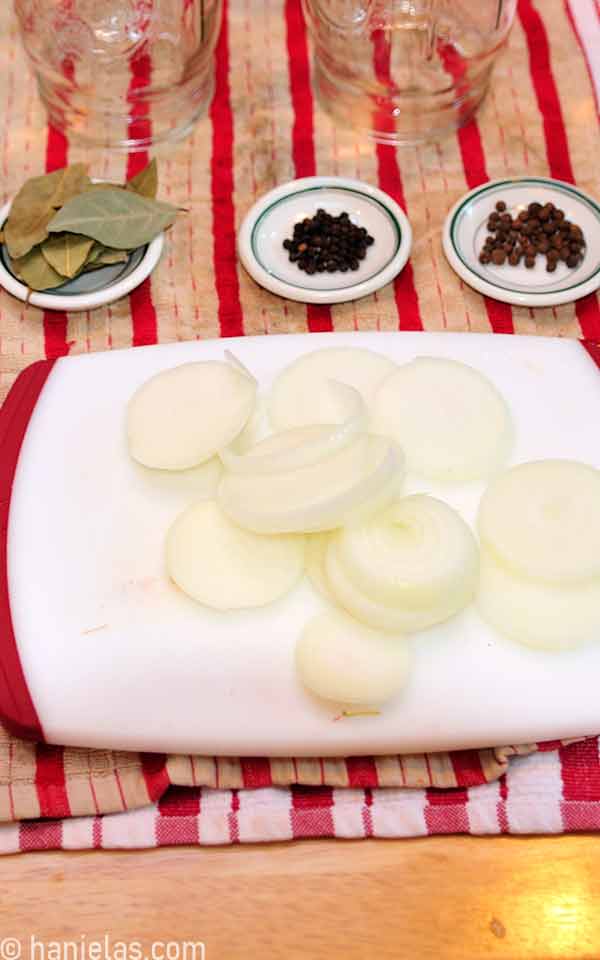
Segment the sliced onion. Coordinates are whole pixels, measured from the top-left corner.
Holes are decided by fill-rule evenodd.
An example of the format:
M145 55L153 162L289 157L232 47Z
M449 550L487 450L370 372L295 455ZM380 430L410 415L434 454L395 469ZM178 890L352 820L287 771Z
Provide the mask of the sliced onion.
M553 584L532 581L515 575L500 564L489 550L481 550L481 575L477 604L482 617L496 630L516 642L540 649L555 650L570 649L587 640L600 638L600 578L577 583Z
M296 666L302 682L311 692L324 699L341 703L377 706L397 695L407 682L410 666L410 654L407 646L401 637L394 637L369 629L341 612L329 611L316 616L309 622L298 641L296 648Z
M478 573L478 550L474 536L460 516L446 504L429 496L417 495L404 498L362 524L354 524L332 534L325 563L328 585L336 601L353 616L373 627L386 630L417 631L442 622L460 611L472 600L476 590Z
M493 384L477 371L463 363L439 358L421 357L402 366L382 383L374 399L372 429L395 439L405 452L408 471L431 481L466 481L486 478L502 467L508 458L513 442L513 431L510 413L504 400Z
M506 472L489 487L481 501L478 519L479 532L482 543L495 553L501 562L516 573L531 578L560 584L600 576L600 471L581 463L564 460L543 460L519 465Z
M225 516L214 501L203 501L193 506L178 517L168 534L167 545L167 566L170 577L185 593L201 604L220 610L230 610L267 605L287 593L302 575L304 568L304 538L295 536L263 537L241 530Z
M243 528L260 533L316 532L336 528L351 518L356 509L368 503L377 503L383 491L396 488L390 482L402 472L403 466L401 454L393 443L381 437L359 435L353 442L322 462L298 470L275 474L253 475L226 473L219 486L218 500L225 513ZM278 434L258 445L266 452L277 448L285 434ZM306 427L305 431L315 431L320 427Z
M326 583L332 600L358 621L375 629L393 633L412 634L444 622L457 613L456 603L453 599L429 608L413 609L381 604L368 597L351 582L333 552L326 554ZM469 603L473 596L470 592L464 599L463 607Z
M330 533L317 533L306 536L306 572L314 588L323 596L327 599L331 599L331 595L328 583L325 563L327 550L330 538Z
M274 450L266 453L263 445L260 450L252 449L244 454L237 453L233 445L219 452L225 466L230 472L252 474L279 473L298 469L318 463L345 447L367 428L367 412L363 399L358 391L342 383L331 381L328 388L345 400L347 413L342 423L323 426L308 433L305 427L293 428L282 432Z
M234 353L228 349L225 349L224 354L226 361L232 365L237 371L242 373L248 377L255 385L258 389L258 381L248 368L244 365Z
M253 410L256 394L256 385L248 376L226 363L208 361L185 364L163 371L144 383L130 399L127 414L127 433L130 455L137 461L147 467L170 470L185 470L207 461L239 434Z
M395 363L381 354L365 349L353 347L334 348L320 349L303 355L285 369L275 380L270 397L269 412L271 422L277 431L314 423L338 423L346 417L344 402L330 390L329 381L334 380L342 382L356 389L369 407L379 384L397 367Z

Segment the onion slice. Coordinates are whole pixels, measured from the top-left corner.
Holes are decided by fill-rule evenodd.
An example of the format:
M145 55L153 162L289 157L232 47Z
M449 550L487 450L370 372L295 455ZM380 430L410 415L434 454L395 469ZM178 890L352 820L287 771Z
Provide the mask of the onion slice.
M403 470L402 456L394 444L383 437L359 435L353 442L324 461L293 471L260 475L226 473L219 486L218 501L225 513L243 528L261 533L317 532L336 528L352 518L353 512L372 503L380 507L383 492L391 499L398 487ZM285 432L266 439L255 450L274 451L289 439ZM315 426L303 428L307 432L328 429Z
M321 698L340 703L374 706L382 704L397 694L406 685L410 667L410 652L402 637L395 637L372 630L338 611L328 611L314 617L305 628L296 645L296 665L301 681L307 689Z
M503 473L486 491L481 501L478 519L478 527L481 540L507 568L528 578L561 584L600 576L600 471L581 463L565 460L540 460L519 465Z
M359 392L368 407L373 399L376 389L398 366L388 358L371 350L354 347L335 347L317 350L301 356L281 372L274 381L269 402L269 414L272 425L277 431L315 423L338 423L346 416L343 402L330 390L329 381L336 380L349 385Z
M234 446L223 449L219 454L225 467L231 472L255 475L291 471L315 464L326 459L345 447L367 428L367 412L363 399L358 391L342 382L330 381L330 389L338 394L345 402L347 411L344 421L339 424L333 424L308 434L303 427L283 431L281 442L276 449L269 452L251 450L243 454L237 453Z
M252 413L256 396L256 384L247 376L227 363L205 361L188 363L162 371L144 383L131 398L127 412L127 435L130 454L137 461L147 467L168 470L184 470L198 465L208 460L238 435Z
M331 599L331 594L327 578L326 568L325 564L328 545L330 540L330 533L316 533L306 536L306 572L311 583L320 595L329 600Z
M382 383L374 399L372 427L374 431L394 438L405 452L408 471L431 481L468 481L486 478L500 469L508 458L513 442L512 420L505 401L492 383L479 372L465 364L441 358L421 357L402 366Z
M264 537L247 532L232 524L213 501L202 501L191 507L178 517L167 536L167 566L170 577L181 590L201 604L219 610L232 610L269 604L288 592L300 578L304 569L304 538L296 536Z
M332 534L325 562L328 585L336 601L356 618L379 629L411 632L427 628L456 614L472 600L476 590L478 573L478 548L472 532L456 511L441 501L425 495L414 495L403 499L361 524L353 524Z
M552 650L570 649L588 640L600 638L600 578L577 583L553 584L528 580L515 575L500 564L491 552L484 549L481 556L481 575L477 604L480 614L494 629L516 642L539 649Z

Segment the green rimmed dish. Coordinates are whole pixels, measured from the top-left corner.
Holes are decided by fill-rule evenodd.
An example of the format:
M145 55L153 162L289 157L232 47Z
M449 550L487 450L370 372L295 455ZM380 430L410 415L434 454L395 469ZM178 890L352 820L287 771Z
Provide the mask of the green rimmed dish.
M543 177L520 177L493 181L474 189L460 199L449 212L443 231L443 248L450 265L465 282L483 294L513 305L529 307L552 307L571 302L592 293L600 287L600 204L582 190L568 183ZM532 202L546 203L551 202L564 211L566 218L582 228L586 243L583 259L577 268L569 268L561 261L554 273L547 273L545 256L537 256L535 267L528 269L523 262L518 266L479 263L479 255L488 232L486 226L490 214L499 200L506 202L508 212L514 216Z
M267 193L250 209L241 226L238 237L238 250L242 264L257 283L272 292L287 299L308 303L332 304L350 301L369 295L393 280L406 264L412 245L412 231L405 214L391 197L376 187L358 180L339 177L308 177L286 183ZM319 207L336 217L345 210L354 223L367 229L375 241L357 271L316 274L309 276L290 261L282 241L292 236L294 223L315 215Z

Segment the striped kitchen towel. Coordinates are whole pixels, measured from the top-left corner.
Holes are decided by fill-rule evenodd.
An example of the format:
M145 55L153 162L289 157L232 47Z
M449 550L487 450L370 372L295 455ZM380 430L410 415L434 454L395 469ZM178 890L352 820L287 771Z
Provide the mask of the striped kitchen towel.
M208 845L278 841L322 837L351 839L368 837L395 838L457 833L482 835L511 834L552 834L600 829L600 761L598 740L594 738L555 750L540 750L527 757L515 757L500 780L484 785L443 790L392 787L371 789L358 785L343 789L327 787L264 787L244 790L170 787L158 802L130 812L110 815L27 821L0 826L0 853L61 849L131 849L183 844Z
M188 139L162 158L161 194L191 211L168 235L166 255L152 276L126 299L88 314L46 314L0 291L0 400L22 368L39 358L152 343L235 335L338 330L453 330L585 337L591 350L600 343L600 307L597 295L557 308L529 310L486 299L460 282L441 253L440 230L447 211L464 191L490 179L528 173L561 178L600 196L600 124L600 18L597 0L521 0L508 48L496 68L490 94L476 121L442 142L398 151L363 141L335 127L315 105L310 86L310 52L299 0L225 0L225 16L217 50L216 92L208 115ZM598 740L405 757L293 760L167 757L38 746L0 734L0 850L154 846L171 843L231 843L313 836L413 836L431 833L550 833L600 828L600 762ZM325 307L286 302L255 286L236 258L235 233L248 208L265 191L290 178L316 173L347 175L377 183L404 206L416 235L411 261L393 284L358 302ZM136 173L148 157L85 151L48 126L19 44L11 4L0 5L0 160L5 201L27 177L79 160L89 161L94 175L116 181ZM143 52L131 62L132 86L153 69Z

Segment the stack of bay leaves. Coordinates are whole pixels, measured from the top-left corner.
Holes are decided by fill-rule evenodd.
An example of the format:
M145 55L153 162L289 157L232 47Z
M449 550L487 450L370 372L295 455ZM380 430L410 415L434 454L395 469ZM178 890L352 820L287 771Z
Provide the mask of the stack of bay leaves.
M84 272L127 261L132 251L147 244L174 222L179 208L156 200L158 181L156 161L155 160L123 185L106 182L91 182L86 164L77 163L46 175L29 179L16 195L0 235L0 242L5 244L13 273L31 290L46 290L58 287Z

